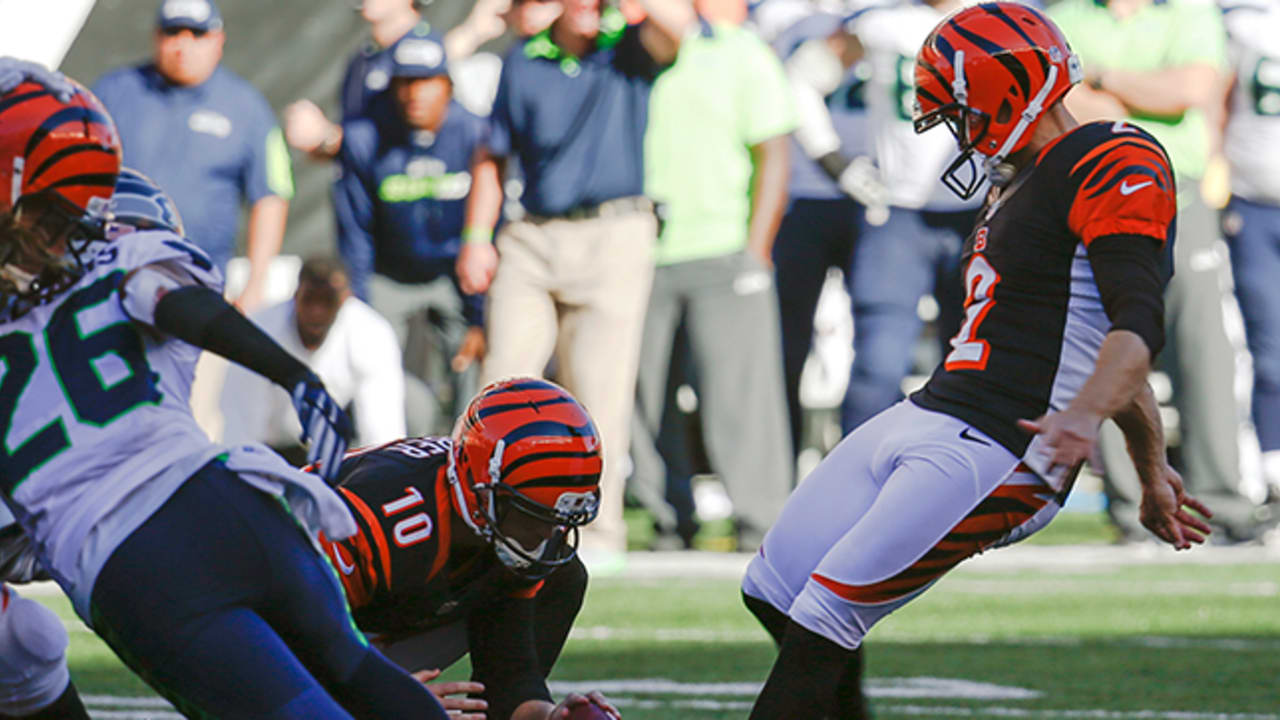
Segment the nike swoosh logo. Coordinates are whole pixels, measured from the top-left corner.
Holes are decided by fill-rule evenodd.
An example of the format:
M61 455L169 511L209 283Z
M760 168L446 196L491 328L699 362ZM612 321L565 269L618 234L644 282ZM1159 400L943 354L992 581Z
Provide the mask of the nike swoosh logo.
M1153 185L1153 181L1147 181L1139 183L1135 185L1129 185L1127 181L1122 183L1119 189L1121 194L1127 196L1147 186Z
M341 552L340 548L336 542L331 542L332 549L338 565L339 569L344 576L349 576L355 571L355 564L348 564L345 560Z
M959 434L959 438L969 441L978 443L985 446L990 446L991 444L985 440L969 433L970 428L965 427Z

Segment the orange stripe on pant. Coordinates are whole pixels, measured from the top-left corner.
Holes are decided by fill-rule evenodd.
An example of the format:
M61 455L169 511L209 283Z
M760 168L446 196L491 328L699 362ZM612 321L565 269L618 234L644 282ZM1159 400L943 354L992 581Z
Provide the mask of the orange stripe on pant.
M1047 503L1048 498L1039 496L1044 490L1041 486L1007 483L996 488L931 549L911 565L890 578L867 585L848 585L814 572L811 578L845 600L861 604L880 604L900 599L926 586L969 557L991 546L1014 529L1028 520ZM1009 506L1011 500L1027 506L1025 511L1010 511Z

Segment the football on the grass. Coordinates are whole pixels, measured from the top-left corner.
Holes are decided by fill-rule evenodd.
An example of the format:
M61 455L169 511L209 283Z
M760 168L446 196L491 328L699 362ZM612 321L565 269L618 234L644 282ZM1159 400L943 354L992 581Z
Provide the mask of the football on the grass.
M612 720L612 716L594 703L587 703L572 707L569 716L569 720Z

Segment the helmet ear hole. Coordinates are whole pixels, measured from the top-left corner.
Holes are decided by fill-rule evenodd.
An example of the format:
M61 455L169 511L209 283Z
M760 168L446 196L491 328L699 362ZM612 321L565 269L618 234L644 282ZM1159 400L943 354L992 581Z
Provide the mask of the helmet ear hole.
M1002 100L997 112L995 120L997 124L1007 124L1012 119L1013 111L1011 103L1010 103L1007 98Z

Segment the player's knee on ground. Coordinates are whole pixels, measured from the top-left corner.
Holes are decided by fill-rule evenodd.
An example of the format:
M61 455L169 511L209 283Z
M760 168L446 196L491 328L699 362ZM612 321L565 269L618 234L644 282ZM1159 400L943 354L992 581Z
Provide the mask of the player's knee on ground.
M20 597L10 589L3 588L5 608L0 614L0 713L15 715L29 715L57 700L66 689L70 680L65 657L68 635L61 621L54 613L37 602Z

